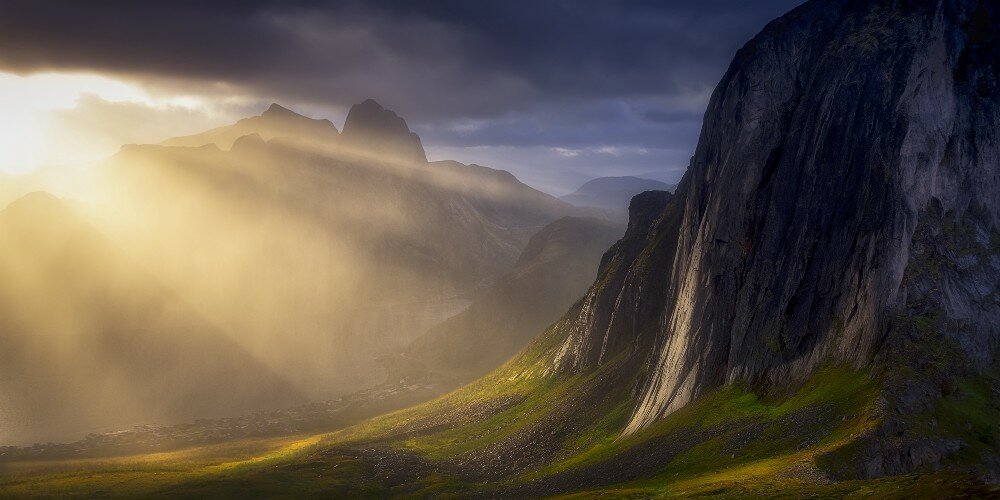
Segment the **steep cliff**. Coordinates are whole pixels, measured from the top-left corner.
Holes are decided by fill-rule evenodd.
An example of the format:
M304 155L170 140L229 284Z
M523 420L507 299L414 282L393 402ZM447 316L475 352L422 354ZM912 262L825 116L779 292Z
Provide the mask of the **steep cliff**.
M940 336L962 346L966 358L985 368L995 359L1000 312L996 237L1000 212L997 131L998 116L997 9L993 3L969 1L832 1L812 1L775 21L740 51L710 101L699 146L677 194L681 201L679 226L653 230L677 242L672 264L647 279L666 288L657 313L635 312L649 294L634 292L637 276L650 274L636 261L612 292L594 291L566 340L556 369L584 367L610 338L635 333L605 328L606 320L591 317L593 310L623 323L656 323L654 353L641 398L626 431L633 432L680 408L699 395L727 383L745 383L762 390L784 391L803 381L827 360L865 367L881 351L894 349L891 320L919 296L934 302L942 314ZM949 226L963 226L964 245L977 247L973 252L946 251L940 258L946 263L934 280L903 281L904 273L919 265L926 246L913 238L920 226L937 235Z

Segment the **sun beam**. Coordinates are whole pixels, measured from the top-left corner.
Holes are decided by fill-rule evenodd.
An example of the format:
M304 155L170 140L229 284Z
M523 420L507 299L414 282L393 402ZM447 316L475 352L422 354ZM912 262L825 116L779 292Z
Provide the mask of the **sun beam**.
M115 102L139 102L150 105L157 104L143 90L130 84L99 75L85 74L48 73L23 76L7 73L0 73L0 171L10 174L25 174L57 162L61 159L78 156L80 145L69 145L57 140L51 115L54 111L74 108L81 95L94 95L105 100Z

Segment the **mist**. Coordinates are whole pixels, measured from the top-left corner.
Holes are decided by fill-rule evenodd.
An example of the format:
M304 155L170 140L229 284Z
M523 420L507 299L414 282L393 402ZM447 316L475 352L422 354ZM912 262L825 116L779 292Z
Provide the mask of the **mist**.
M0 218L0 251L5 278L2 293L5 374L2 389L8 409L0 420L0 443L14 444L71 439L141 423L174 423L326 400L387 381L386 357L402 350L434 326L459 313L513 267L532 234L559 217L588 213L526 186L506 172L454 162L427 162L420 141L396 115L370 100L354 108L342 135L329 121L308 119L278 106L238 124L153 145L129 145L95 168L77 171L74 186L57 185L43 175L21 176L21 186L9 182L4 196L14 200ZM589 276L583 278L569 293L581 295ZM496 364L517 351L506 345ZM567 298L559 298L552 311L565 309ZM62 198L41 192L21 194L49 188ZM586 260L596 273L596 254Z

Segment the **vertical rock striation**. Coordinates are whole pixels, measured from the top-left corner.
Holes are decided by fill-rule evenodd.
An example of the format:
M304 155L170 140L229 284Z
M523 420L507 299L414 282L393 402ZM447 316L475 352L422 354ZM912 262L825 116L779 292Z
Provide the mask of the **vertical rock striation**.
M996 229L1000 213L998 149L997 52L994 36L979 39L971 26L983 25L996 34L996 7L985 2L941 1L863 1L812 1L777 20L740 51L713 96L683 196L684 210L669 287L670 309L665 313L656 361L629 430L638 429L681 406L706 389L737 381L765 388L803 379L827 358L859 366L870 361L886 336L888 317L906 301L902 277L911 260L910 242L922 216L931 207L959 218L973 210L977 215L976 232L987 236ZM996 293L997 261L988 266L993 287L977 287L942 298L945 310L966 311L976 301L981 310L964 314L979 334L995 339L1000 317ZM952 287L965 290L965 283L951 283Z
M812 1L777 20L740 51L713 96L683 196L684 209L669 290L672 307L665 313L658 356L629 430L638 429L681 406L706 389L728 382L745 382L765 388L802 380L827 358L859 366L870 361L885 338L889 317L907 301L901 278L911 261L910 241L922 217L931 209L959 218L975 211L975 232L988 239L1000 220L997 87L996 5L973 1ZM971 341L993 355L1000 316L996 292L998 265L995 258L986 270L993 286L950 282L956 293L941 297L942 307L971 321L976 334L995 340L990 346ZM975 313L968 312L973 301L980 307Z
M814 0L771 23L739 52L711 98L697 151L673 202L654 216L632 214L630 233L639 243L619 243L622 269L606 270L579 307L563 322L566 338L558 350L554 371L580 369L601 362L610 344L649 343L652 352L640 383L638 405L625 432L641 429L706 391L727 383L745 383L762 390L781 390L803 380L828 359L863 367L894 347L892 319L913 312L914 299L941 312L940 335L961 345L972 362L985 367L996 360L1000 315L997 244L1000 215L1000 100L997 4L972 0ZM942 263L933 279L908 279L932 247L912 244L918 229L938 237L935 256ZM955 247L978 249L963 253Z

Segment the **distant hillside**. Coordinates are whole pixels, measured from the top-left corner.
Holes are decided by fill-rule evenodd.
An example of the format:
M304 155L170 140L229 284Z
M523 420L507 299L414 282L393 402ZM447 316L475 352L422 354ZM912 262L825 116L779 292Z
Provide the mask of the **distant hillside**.
M280 138L298 140L307 140L319 142L336 140L339 135L337 128L328 120L320 120L308 118L293 112L277 104L271 104L269 108L259 116L242 119L234 124L220 127L197 134L169 139L163 142L163 146L197 147L214 144L221 149L229 150L238 138L252 134L257 134L265 140Z
M531 235L558 218L586 212L526 185L507 172L452 162L426 162L419 139L396 114L369 100L352 108L342 134L334 135L335 128L273 107L262 115L182 142L193 147L127 146L104 168L110 184L119 187L115 204L122 207L107 221L112 232L165 281L183 292L205 315L228 331L237 332L245 347L317 400L381 383L385 374L374 358L398 350L436 324L464 309L470 301L512 268ZM328 132L326 141L320 135L288 137L273 121L278 120ZM208 141L215 136L232 137L236 131L247 134L236 138L227 151Z
M467 382L497 367L524 347L540 332L556 320L583 295L595 277L602 255L624 233L624 226L599 219L567 217L551 223L531 238L513 269L465 311L432 329L409 346L395 362L402 368L433 378L442 378L459 383Z
M659 181L635 177L626 176L622 177L605 177L594 179L585 183L576 191L559 199L580 207L597 207L611 212L618 218L624 220L627 216L629 202L633 196L645 191L672 191L676 187Z
M0 415L0 442L28 444L36 440L79 437L84 433L146 422L185 420L197 417L222 416L264 407L279 407L302 402L303 398L141 268L136 266L102 235L59 200L45 193L32 193L0 211L0 299L0 394L4 395Z

